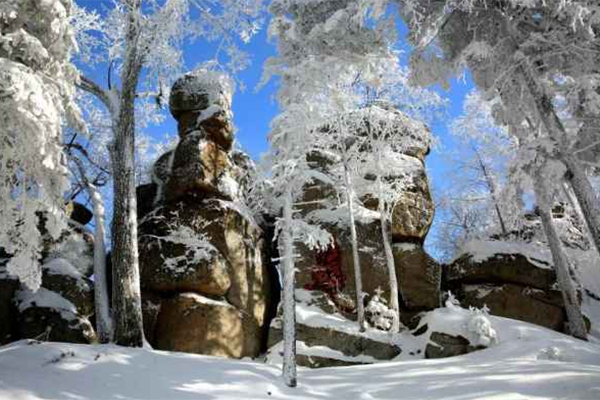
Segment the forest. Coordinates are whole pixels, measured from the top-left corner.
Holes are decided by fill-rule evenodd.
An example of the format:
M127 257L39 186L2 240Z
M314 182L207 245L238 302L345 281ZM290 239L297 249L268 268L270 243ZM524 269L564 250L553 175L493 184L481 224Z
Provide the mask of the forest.
M0 0L0 400L19 399L508 399L598 399L600 393L600 2L585 0Z

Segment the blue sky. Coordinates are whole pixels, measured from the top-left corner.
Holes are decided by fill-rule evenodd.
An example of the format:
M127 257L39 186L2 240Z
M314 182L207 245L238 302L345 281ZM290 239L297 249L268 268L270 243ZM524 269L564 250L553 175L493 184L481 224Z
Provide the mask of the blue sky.
M268 149L267 137L271 120L278 114L278 108L274 97L277 90L277 82L273 80L259 90L257 86L261 78L263 65L267 58L275 54L276 50L273 44L267 40L266 25L253 39L249 44L240 47L250 55L252 62L249 68L239 73L236 78L247 87L244 91L237 91L233 100L234 122L237 128L236 138L243 149L256 159ZM434 89L449 100L446 119L435 121L430 128L440 145L429 154L426 163L432 188L438 190L449 185L447 174L453 167L448 155L458 150L448 133L448 126L453 119L461 114L464 97L474 86L467 75L465 79L454 79L449 90L445 91L439 88ZM186 66L190 68L213 57L215 45L204 42L185 45L183 49L185 56ZM159 126L151 126L145 132L156 138L164 138L166 134L176 134L176 123L169 114L164 123ZM104 6L111 6L106 0L75 0L79 4L91 9L99 10ZM406 30L400 21L398 48L406 52L411 49L405 40ZM106 66L100 66L94 75L101 82L106 79Z

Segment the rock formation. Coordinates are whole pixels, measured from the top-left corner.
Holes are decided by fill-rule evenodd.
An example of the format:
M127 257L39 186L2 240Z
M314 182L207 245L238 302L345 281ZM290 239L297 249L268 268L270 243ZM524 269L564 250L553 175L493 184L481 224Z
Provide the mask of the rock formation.
M523 245L490 241L476 241L466 248L464 253L445 268L444 286L454 294L464 307L471 306L481 308L485 306L490 309L490 314L526 321L559 331L563 331L565 327L566 315L561 293L557 286L556 275L550 260L546 258L541 259L522 251ZM488 248L487 255L482 255Z
M89 278L93 271L93 237L84 226L92 217L92 213L79 203L72 203L67 206L67 211L70 218L69 230L64 232L58 240L45 239L42 255L42 284L40 289L34 293L7 274L4 266L11 256L7 254L0 255L0 327L0 344L26 338L35 338L54 341L81 343L93 343L97 338L92 324L94 312L94 304L93 283Z
M140 264L145 334L154 348L237 358L258 356L266 339L263 334L269 299L269 279L265 258L265 234L245 206L240 194L251 164L248 157L239 152L232 152L233 134L231 107L232 83L224 76L206 70L181 77L173 86L169 103L172 115L178 122L179 142L176 147L159 158L153 168L153 183L138 188Z
M420 312L434 309L440 305L441 266L423 250L423 243L433 220L434 207L424 166L424 159L429 150L430 138L428 129L395 109L383 104L374 104L353 114L348 118L365 118L366 114L379 116L394 126L394 134L402 137L402 145L395 149L395 163L383 179L396 182L402 189L401 198L393 209L390 231L400 293L401 315L404 323L414 327L417 321L411 319ZM339 202L336 188L329 184L319 183L306 186L300 203L303 216L314 219L334 237L334 245L325 251L314 251L301 244L297 246L299 255L296 260L298 297L305 298L297 302L300 309L307 307L314 311L340 318L355 319L355 295L354 272L350 236L344 213L337 222L318 220L319 210L336 210ZM379 221L375 212L378 200L371 195L365 193L362 197L364 206L356 216L357 232L362 273L362 283L367 302L379 292L389 301L389 281ZM299 316L298 327L301 342L299 364L310 366L328 366L357 363L365 363L364 359L345 348L345 343L353 343L348 338L349 333L328 325L327 317L317 331L313 325L305 325ZM385 341L370 341L356 331L354 339L361 343L362 354L373 362L379 359L389 359L398 355L401 351ZM325 153L314 153L309 155L309 161L318 172L328 173L335 165L335 160ZM338 357L324 358L320 356L310 355L310 346L329 346ZM276 319L271 327L270 344L274 345L280 334L280 319ZM333 338L325 343L321 339L329 336ZM383 352L374 351L382 346L387 349ZM381 125L373 122L375 129ZM305 295L300 294L307 290L311 291ZM316 333L320 329L328 333Z

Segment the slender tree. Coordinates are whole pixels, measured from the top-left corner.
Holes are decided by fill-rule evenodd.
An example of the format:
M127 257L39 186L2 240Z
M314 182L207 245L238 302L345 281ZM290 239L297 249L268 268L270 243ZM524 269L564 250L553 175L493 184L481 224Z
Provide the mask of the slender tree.
M568 325L568 331L575 337L585 340L587 339L587 333L576 290L573 281L568 258L565 252L560 238L555 228L552 216L551 210L552 199L547 190L543 174L538 171L534 176L534 186L538 208L544 232L550 248L554 265L557 275L558 284L561 289L563 299L567 315Z

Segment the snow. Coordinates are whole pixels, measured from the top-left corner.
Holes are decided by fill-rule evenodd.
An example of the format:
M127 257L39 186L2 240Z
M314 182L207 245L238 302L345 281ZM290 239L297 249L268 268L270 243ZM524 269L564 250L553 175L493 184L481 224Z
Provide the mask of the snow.
M191 292L187 292L180 294L181 297L190 299L197 303L201 304L208 305L233 308L234 307L226 301L221 301L213 299Z
M471 260L476 263L480 263L490 258L500 254L511 255L520 254L527 258L530 263L540 268L548 269L552 268L552 259L549 251L547 247L538 246L532 243L518 242L494 241L490 241L474 239L465 243L452 262L466 254L471 255Z
M418 249L418 247L416 244L410 243L397 243L393 244L393 247L401 251L404 251L409 252Z
M229 108L232 102L232 98L234 90L234 82L228 75L217 71L213 71L201 68L186 75L194 77L186 82L186 86L182 89L188 93L206 93L208 97L209 108L200 116L200 121L207 119L222 109L219 107L210 107L216 105L221 105Z
M340 226L348 226L349 223L348 218L348 203L346 202L332 209L318 209L310 212L306 219L318 221L322 223L333 224ZM354 215L356 223L368 224L380 219L380 214L376 211L371 210L357 203L354 208Z
M34 292L28 289L23 289L17 292L15 298L19 311L22 312L31 307L49 308L59 312L64 320L70 321L77 318L77 310L74 304L57 293L41 287Z
M297 353L301 355L335 359L336 360L358 363L373 364L381 361L366 355L355 356L357 357L348 356L339 351L330 348L325 346L310 346L301 340L296 342ZM282 365L283 341L270 348L266 363L272 365Z
M71 264L68 260L61 258L55 258L44 264L42 268L52 275L59 275L68 276L79 280L82 276L81 272Z
M600 398L600 345L580 341L537 326L506 319L491 317L503 340L496 346L463 356L434 360L401 361L339 368L328 368L316 370L299 369L297 388L287 388L280 379L281 371L279 366L206 356L104 345L84 345L22 341L0 348L0 400L83 399L157 400L284 399L288 400L347 399L460 400L551 400L587 400ZM313 349L316 355L323 354L324 349Z

